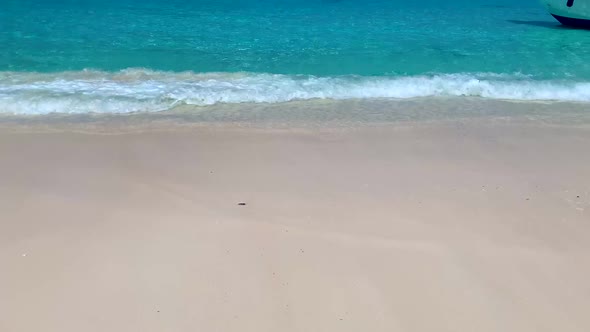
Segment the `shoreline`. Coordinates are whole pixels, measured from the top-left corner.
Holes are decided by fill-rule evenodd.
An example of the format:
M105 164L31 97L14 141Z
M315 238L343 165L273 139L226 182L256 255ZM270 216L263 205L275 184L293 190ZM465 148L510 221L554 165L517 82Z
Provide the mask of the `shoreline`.
M474 123L497 123L501 124L587 127L590 123L590 113L586 109L589 104L573 102L553 102L505 101L466 97L460 98L438 98L389 99L312 100L285 102L281 103L255 103L221 104L206 106L181 105L170 111L126 113L117 114L101 113L74 114L60 113L41 115L20 115L0 114L0 129L6 131L54 131L123 132L147 130L181 130L193 128L215 127L293 129L347 128L433 124Z

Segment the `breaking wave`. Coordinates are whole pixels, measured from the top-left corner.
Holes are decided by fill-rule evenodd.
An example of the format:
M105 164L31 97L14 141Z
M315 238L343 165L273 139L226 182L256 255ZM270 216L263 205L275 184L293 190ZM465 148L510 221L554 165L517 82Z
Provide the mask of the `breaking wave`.
M142 69L129 69L113 73L87 70L74 72L50 73L13 72L0 72L0 113L15 114L84 113L119 113L164 111L183 104L196 105L210 105L218 103L277 103L295 100L322 99L404 98L433 97L460 97L464 96L508 100L537 101L567 101L590 102L590 82L559 80L537 80L524 75L476 74L438 74L418 76L377 76L373 77L351 76L326 77L246 73L227 73L161 72Z

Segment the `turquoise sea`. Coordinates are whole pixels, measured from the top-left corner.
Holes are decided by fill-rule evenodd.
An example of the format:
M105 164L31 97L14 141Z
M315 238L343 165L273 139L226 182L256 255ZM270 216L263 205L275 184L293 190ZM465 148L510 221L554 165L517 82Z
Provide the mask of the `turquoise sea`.
M0 0L0 113L24 114L161 111L180 105L207 105L219 103L269 103L312 99L461 97L465 96L509 100L590 101L590 31L563 28L552 18L538 0L219 0Z

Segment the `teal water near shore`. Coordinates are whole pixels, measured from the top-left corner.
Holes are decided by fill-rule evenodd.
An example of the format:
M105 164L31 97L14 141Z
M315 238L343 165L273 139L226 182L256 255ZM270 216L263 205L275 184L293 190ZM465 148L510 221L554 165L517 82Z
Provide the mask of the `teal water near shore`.
M68 1L0 0L0 86L0 112L19 114L162 111L184 104L207 105L218 103L269 103L320 98L339 99L368 98L460 97L464 96L514 100L590 101L590 32L563 28L551 18L537 0L510 1L506 0L409 1L357 0L143 0Z

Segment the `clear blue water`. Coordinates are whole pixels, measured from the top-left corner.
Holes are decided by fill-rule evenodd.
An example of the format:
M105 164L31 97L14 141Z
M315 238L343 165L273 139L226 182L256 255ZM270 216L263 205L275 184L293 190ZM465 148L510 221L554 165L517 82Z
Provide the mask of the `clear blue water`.
M327 98L398 98L444 96L473 96L504 99L590 101L590 31L561 28L537 0L412 0L137 0L0 0L0 112L19 113L159 111L181 104L210 104L220 102L279 102L296 99Z

